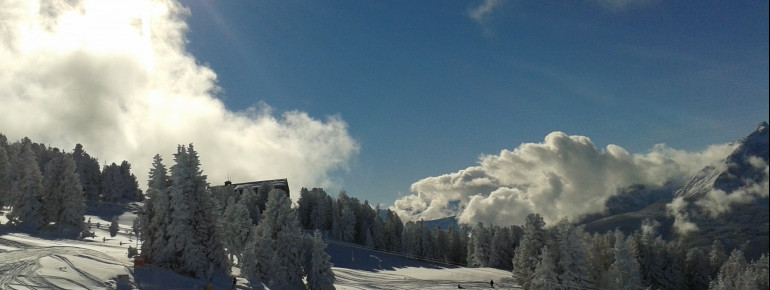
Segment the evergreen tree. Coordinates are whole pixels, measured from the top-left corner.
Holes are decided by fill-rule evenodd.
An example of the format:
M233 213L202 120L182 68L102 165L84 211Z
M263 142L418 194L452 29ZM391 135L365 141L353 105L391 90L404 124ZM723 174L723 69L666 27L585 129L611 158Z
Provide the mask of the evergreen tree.
M631 244L632 240L630 239L626 240L622 232L616 230L615 239L615 245L614 249L615 257L615 261L611 266L609 274L613 282L612 289L642 289L642 279L639 270L639 264L634 256Z
M545 245L547 240L544 228L545 224L542 217L538 214L529 214L526 218L523 235L518 248L516 249L513 262L513 276L517 283L525 289L530 289L533 275L535 270L540 262L539 259L542 254L542 249Z
M450 226L448 234L448 251L447 255L450 262L456 264L461 264L467 261L466 255L466 251L467 251L463 235L460 231L456 226Z
M106 165L102 170L100 186L101 186L101 192L102 200L108 202L115 202L119 201L122 196L122 189L123 185L120 171L120 167L114 163L109 164L111 165Z
M229 273L230 266L219 235L216 229L216 220L214 214L214 205L206 181L206 177L200 170L200 164L197 153L191 143L187 148L179 145L175 159L176 164L171 168L172 185L170 189L171 194L170 205L173 212L168 229L169 233L169 246L171 250L170 268L178 273L201 278L210 278L213 272Z
M675 289L681 289L686 288L687 283L686 276L686 252L678 241L672 241L667 243L665 248L666 260L666 264L665 271L667 287Z
M143 201L144 197L139 188L137 179L135 175L131 171L131 165L128 161L124 161L119 165L120 177L120 186L121 184L120 195L122 200L131 201Z
M473 245L472 253L469 257L469 266L474 267L489 267L490 257L495 254L490 252L491 246L491 235L488 229L484 227L483 223L479 222L472 230L471 238L473 241L472 245Z
M10 197L11 179L10 162L9 157L4 146L0 146L0 207L1 207L8 203Z
M613 232L607 232L603 234L595 233L593 236L587 235L583 238L588 240L588 251L589 271L591 274L592 281L594 281L597 287L601 289L610 289L614 283L613 277L610 277L610 269L615 259L614 248L614 238L615 236Z
M638 261L640 268L640 272L644 284L655 288L668 287L672 287L668 280L666 273L666 268L669 261L666 251L667 245L660 237L653 237L651 233L644 233L639 231L632 237L636 240Z
M117 216L113 216L109 229L109 232L111 237L115 237L119 231L119 227L118 218Z
M433 240L435 244L435 258L449 264L449 253L450 249L449 240L449 232L441 229L440 227L436 227L431 234Z
M251 241L244 254L245 272L241 274L250 279L261 279L268 280L271 287L300 287L304 285L302 280L303 275L299 247L301 232L296 214L291 208L291 202L284 191L278 189L270 192L265 211L259 224L255 229Z
M82 186L76 172L76 164L70 155L63 153L58 153L48 163L45 168L45 186L47 194L45 200L46 210L49 217L49 221L55 222L58 228L63 229L73 230L73 233L80 234L84 229L85 199Z
M746 284L746 279L745 274L747 266L747 263L742 251L736 249L731 254L725 263L721 267L717 276L712 282L708 289L750 289L742 287Z
M307 276L308 288L312 290L316 290L335 289L334 285L335 277L332 269L332 265L329 261L330 257L325 251L326 245L323 241L319 230L315 230L313 240L311 269L308 270Z
M401 243L404 225L399 216L389 209L387 209L386 216L385 224L386 234L388 242L388 251L399 251L402 247Z
M315 195L317 198L315 207L313 207L311 212L310 229L318 229L323 231L327 231L329 229L329 225L331 212L331 198L321 188L315 188L310 192Z
M374 249L380 250L384 250L388 247L386 246L387 241L385 233L385 223L378 205L375 211L377 212L373 222L371 232L373 241L373 245Z
M583 232L581 227L576 228L570 224L565 222L560 222L556 228L556 242L557 248L555 252L558 259L556 268L559 275L559 282L570 287L590 288L594 286L588 269L588 261L583 238Z
M312 218L311 214L313 210L317 203L314 196L312 196L310 191L307 188L303 187L300 190L300 196L297 203L298 204L297 211L299 221L301 226L305 229L311 229L311 223Z
M244 190L239 202L244 205L249 213L250 220L253 225L258 225L261 214L261 211L259 205L259 198L256 192L250 187L246 187Z
M10 222L20 228L28 230L37 230L43 227L46 223L45 219L46 215L43 203L44 192L43 177L37 162L35 152L32 150L30 142L25 142L14 144L16 149L11 151L19 152L17 156L12 155L11 162L12 168L19 168L11 171L11 185L10 204L13 208L9 216Z
M260 243L256 234L252 234L243 251L240 263L241 269L240 276L251 281L255 281L262 278L264 270L271 267L270 262L272 262L270 254L271 249L267 248L264 249L257 247L261 245L268 245L265 243ZM254 225L251 229L251 233L256 233L258 228Z
M418 224L419 235L419 239L421 250L421 256L428 259L437 259L437 253L438 251L436 247L436 243L432 235L430 230L427 226L425 222L421 220Z
M224 216L220 222L220 229L224 245L229 255L231 263L234 262L234 257L238 257L239 262L240 261L242 253L249 239L251 233L252 221L246 208L243 204L235 202L235 199L232 197L228 199Z
M708 259L706 255L701 248L695 247L688 250L686 257L686 273L687 287L690 289L704 289L708 288L710 279L709 277L710 269Z
M341 210L341 215L339 221L339 231L341 240L348 242L353 242L356 235L355 229L356 221L356 217L352 208L349 204L343 204L343 202L340 202Z
M504 227L498 227L493 233L490 249L491 254L489 263L491 267L508 270L512 270L512 261L514 254L514 245L510 228Z
M77 172L79 179L84 191L86 200L98 200L100 192L100 167L97 159L92 157L87 153L86 153L81 144L77 144L73 152L72 156L76 164Z
M770 289L770 264L767 253L762 255L759 259L753 262L744 274L746 283L746 288L763 289Z
M171 181L166 168L162 161L162 157L157 154L153 158L152 167L149 172L148 189L148 200L145 201L143 210L140 216L143 242L141 248L143 254L153 263L161 267L170 267L169 263L171 250L169 246L169 233L168 229L172 214L171 209L169 188Z
M727 256L725 252L724 248L720 240L715 240L712 244L709 254L709 264L711 268L711 272L710 276L714 279L718 273L721 267L725 262L727 260Z
M556 267L553 256L549 247L547 245L542 248L542 254L538 264L532 275L531 284L528 285L529 288L523 288L526 289L554 289L560 287L556 287L559 283L556 271Z

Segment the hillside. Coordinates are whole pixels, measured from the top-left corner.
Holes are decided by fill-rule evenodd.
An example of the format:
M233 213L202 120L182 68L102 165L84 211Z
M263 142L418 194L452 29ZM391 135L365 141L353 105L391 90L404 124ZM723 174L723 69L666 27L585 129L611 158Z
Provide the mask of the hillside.
M608 214L583 221L587 232L603 232L616 229L629 233L638 229L644 219L656 220L661 224L657 231L665 238L679 237L689 246L707 246L715 240L721 240L728 250L741 248L748 257L756 257L768 251L768 201L766 188L762 193L761 185L767 185L768 139L768 124L762 121L757 129L746 137L736 142L738 146L719 166L709 166L702 169L682 187L646 188L639 186L626 189L607 201ZM695 234L683 236L676 234L673 228L674 218L667 210L667 205L675 198L682 198L688 205L686 211L689 221L697 225L699 231ZM745 189L758 184L759 192L753 189ZM723 192L724 200L714 198ZM758 162L757 158L764 160L764 167ZM718 213L715 217L713 208L718 208Z
M111 238L107 229L108 221L95 215L89 215L96 237L82 240L74 240L51 238L42 238L19 233L0 233L0 289L39 289L43 288L66 289L200 289L205 285L213 285L215 289L230 289L232 279L225 276L216 276L209 282L182 276L167 270L148 265L134 269L132 259L127 258L127 247L137 245L130 232L135 217L133 213L127 212L120 215L119 222L121 230L116 237ZM447 268L443 265L411 259L401 255L366 249L353 244L330 241L326 252L330 254L337 280L335 284L339 289L404 289L408 288L435 289L456 288L458 283L467 288L487 288L490 280L494 280L498 288L511 288L515 286L510 279L510 272L486 268L472 268L457 267ZM238 278L236 289L249 289L250 285L243 278ZM253 286L256 290L266 287L261 284ZM0 222L5 223L5 219L0 217ZM235 275L240 269L234 268Z

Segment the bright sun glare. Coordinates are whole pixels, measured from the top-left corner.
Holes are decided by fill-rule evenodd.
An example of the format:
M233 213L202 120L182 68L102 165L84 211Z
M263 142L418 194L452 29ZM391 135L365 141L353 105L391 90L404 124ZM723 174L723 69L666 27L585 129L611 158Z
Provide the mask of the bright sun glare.
M145 69L152 70L154 59L151 38L151 30L150 21L152 17L152 5L147 1L88 0L80 3L74 7L67 4L59 4L53 7L36 7L30 11L41 11L35 15L28 15L34 19L21 35L25 36L18 47L23 51L54 50L65 53L82 50L104 55L109 54L129 55L137 59ZM52 20L51 14L59 16L57 20ZM37 2L29 5L39 5Z

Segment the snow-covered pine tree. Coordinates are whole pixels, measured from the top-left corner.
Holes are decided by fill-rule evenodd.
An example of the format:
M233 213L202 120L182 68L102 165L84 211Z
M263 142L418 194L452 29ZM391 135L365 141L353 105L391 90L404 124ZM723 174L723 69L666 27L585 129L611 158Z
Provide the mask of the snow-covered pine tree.
M435 227L432 232L431 235L435 245L434 250L435 248L435 259L448 263L449 261L449 249L450 251L449 242L449 235L448 231L441 229L441 227Z
M254 225L258 225L261 215L261 211L259 205L259 198L256 192L250 187L246 187L243 192L239 201L243 205L244 205L249 213L251 223Z
M539 260L542 253L542 248L546 245L547 237L544 229L545 223L540 215L534 213L528 215L525 220L524 231L519 247L516 249L513 261L513 276L517 283L525 289L530 289L532 279L535 270L540 262Z
M717 276L710 284L709 289L750 289L748 288L743 288L744 280L744 275L747 265L743 252L737 249L731 253L731 254L725 263L721 267Z
M200 171L200 163L196 152L191 143L189 147L179 146L175 158L176 163L171 169L172 186L170 187L171 197L170 202L173 213L168 229L170 253L171 257L169 265L172 271L182 274L202 278L210 278L213 272L229 273L230 266L219 236L216 227L212 198L209 193L205 175Z
M230 197L225 208L225 213L223 217L220 221L220 229L223 243L228 253L231 263L233 263L236 256L240 262L242 254L251 234L252 221L246 208L243 204L235 202L234 197Z
M587 251L589 267L589 273L591 273L591 279L599 289L607 289L611 287L613 283L612 278L609 274L611 266L614 261L614 234L611 232L607 232L603 234L596 233L592 236L587 234L584 237L588 246Z
M686 272L686 263L685 265L686 252L680 241L671 241L666 244L666 264L665 271L666 281L671 289L681 289L686 288L687 284L685 270Z
M86 200L99 200L100 188L100 167L97 159L90 156L83 148L82 144L77 144L73 152L73 158L76 164L77 172L79 179L84 191Z
M408 221L404 226L404 230L402 235L401 244L402 245L401 252L408 255L413 256L417 256L419 252L421 252L419 241L417 238L418 234L417 233L416 223L413 221Z
M341 215L339 221L339 225L340 237L342 241L349 242L354 242L354 238L356 237L355 227L356 223L356 217L353 210L349 204L340 201L341 211Z
M609 273L613 283L612 288L615 289L642 289L642 278L639 269L639 264L636 259L630 245L633 240L631 239L626 240L624 235L621 231L616 231L615 236L615 248L614 246L615 259L614 263L611 265Z
M49 221L55 222L57 228L61 229L76 235L81 233L84 228L85 200L82 186L76 172L76 164L70 155L62 152L54 155L45 168L45 187L47 192L45 201L46 211L49 217Z
M274 245L274 254L275 276L280 278L271 280L271 285L304 286L302 279L304 275L300 258L300 251L302 231L297 220L296 212L291 207L291 201L283 190L275 189L269 193L268 203L276 207L276 212L269 214L274 214L277 227L273 227L276 239ZM275 201L271 204L271 199Z
M271 190L260 224L255 228L250 245L244 254L244 261L250 263L244 267L253 273L243 273L244 276L252 279L257 278L267 280L272 287L304 287L302 280L303 274L301 262L299 245L301 234L301 230L295 213L291 208L291 202L287 197L285 192L279 189Z
M386 248L385 224L382 216L381 211L378 204L375 210L377 213L374 219L371 232L372 236L374 242L373 247L378 250L385 250Z
M527 286L531 288L523 288L526 289L557 289L561 288L559 284L554 258L549 246L545 245L542 250L541 258L535 270L534 270L530 285ZM564 289L569 288L569 286L565 286Z
M694 247L689 249L686 256L686 273L687 287L690 289L707 289L709 285L709 277L710 269L708 259L706 255L702 249L698 247Z
M720 269L727 259L727 256L724 248L720 240L715 240L712 244L709 254L709 264L711 268L711 275L712 279L716 279L716 275L718 274Z
M436 243L429 228L427 226L425 222L421 220L418 224L419 228L419 239L421 246L422 252L419 254L423 257L429 259L438 259L438 250L436 247Z
M261 249L258 247L265 244L260 243L256 234L252 234L247 243L244 249L240 263L241 269L240 276L251 281L255 281L262 278L262 268L270 268L269 264L272 260L270 257L270 249ZM254 225L251 229L251 233L256 233L258 227Z
M10 161L8 155L4 146L0 146L0 207L1 207L8 203L9 196L10 194L11 180Z
M300 196L297 202L298 206L297 209L297 213L300 224L305 230L311 228L311 214L313 210L317 203L316 199L307 188L303 187L300 190Z
M490 267L501 269L512 270L512 262L514 250L513 246L514 244L510 228L506 227L496 227L492 239L490 250L491 253L490 258Z
M744 273L744 278L746 289L770 289L770 264L767 253L766 253L749 265Z
M398 215L389 209L387 209L385 223L386 234L388 242L388 251L399 251L402 247L401 241L402 239L401 235L402 235L404 229L404 225L402 221Z
M449 227L448 234L448 248L447 255L450 262L454 264L462 264L466 262L466 257L465 257L467 249L466 250L465 240L462 235L463 235L457 227L453 225Z
M261 212L264 212L266 209L266 205L267 201L269 198L269 194L274 188L274 186L270 183L260 185L256 193L257 195L257 203Z
M645 285L652 285L656 281L663 279L663 263L665 263L661 253L663 253L665 247L662 240L657 240L653 237L638 230L631 238L636 239L637 251L637 259L640 265L640 273L642 277L642 280Z
M154 264L161 267L170 267L171 249L168 242L169 238L169 234L168 229L172 214L171 210L169 186L172 184L166 168L162 161L162 157L157 154L153 158L152 167L149 172L148 189L148 199L144 204L143 215L140 216L143 224L141 227L142 231L141 235L143 239L142 248L142 252Z
M326 244L321 237L321 233L319 230L315 230L313 239L312 258L312 265L307 274L308 289L317 290L335 289L333 284L335 281L335 276L332 270L332 265L329 261L329 255L325 252Z
M328 231L329 227L331 212L331 208L330 206L332 202L331 198L322 189L318 188L313 188L311 193L317 196L317 201L316 205L312 209L311 213L310 228L313 229L318 229L324 231Z
M19 168L16 170L11 170L11 187L10 200L9 204L13 207L9 217L11 223L22 229L29 230L38 230L46 224L46 215L44 206L42 202L44 195L43 177L34 152L31 147L31 142L14 143L12 148L13 153L18 152L18 155L14 154L10 154L11 168Z
M472 255L469 256L469 266L474 267L489 267L490 255L491 257L492 253L490 253L491 247L491 236L490 229L484 227L484 223L478 222L476 226L472 230L471 239L473 239L473 250Z
M135 175L131 171L131 164L127 161L123 160L119 167L120 168L121 200L134 201L143 201L144 197L141 192L139 188L137 179Z
M556 247L555 252L559 258L556 269L559 274L559 279L560 283L568 287L583 288L590 288L594 286L588 269L588 260L583 238L584 234L581 227L576 228L567 222L560 222L556 227Z
M119 231L119 227L118 218L117 216L113 216L111 220L111 223L109 227L109 232L111 237L115 237Z
M114 163L109 164L111 165L107 165L103 168L101 176L101 184L100 182L102 200L108 202L115 202L119 201L122 195L122 185L121 180L120 167Z

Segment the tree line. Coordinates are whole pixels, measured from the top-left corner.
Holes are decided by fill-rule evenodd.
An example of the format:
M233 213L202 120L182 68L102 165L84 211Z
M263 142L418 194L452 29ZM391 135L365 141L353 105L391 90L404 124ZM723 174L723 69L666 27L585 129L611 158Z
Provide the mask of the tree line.
M35 143L26 137L10 144L4 135L0 134L0 206L8 206L12 209L6 215L9 220L8 226L21 230L33 231L46 230L53 230L72 236L90 236L84 220L87 201L118 202L141 201L143 197L136 178L131 172L131 164L124 160L120 165L113 163L105 166L100 170L98 160L85 152L82 145L78 144L71 153L39 143Z
M350 197L343 191L335 201L321 189L308 190L303 188L300 193L297 210L302 226L309 230L320 230L334 239L355 243L379 250L389 251L443 264L472 267L488 267L509 270L517 283L525 289L728 289L768 289L768 256L764 256L749 263L739 248L727 255L720 241L715 241L711 248L685 248L680 241L665 241L655 232L656 222L647 220L636 232L627 235L619 231L589 234L582 227L563 221L547 228L543 218L537 214L528 215L524 224L506 227L489 226L479 223L471 227L464 225L430 229L424 221L409 221L403 224L396 214L388 209L384 211Z

